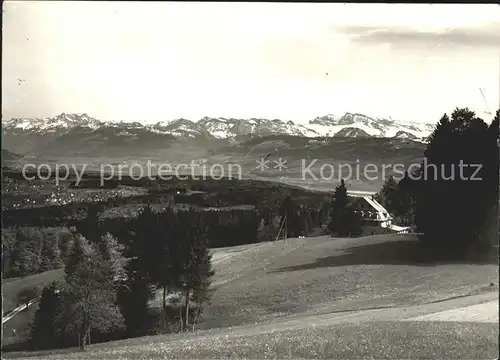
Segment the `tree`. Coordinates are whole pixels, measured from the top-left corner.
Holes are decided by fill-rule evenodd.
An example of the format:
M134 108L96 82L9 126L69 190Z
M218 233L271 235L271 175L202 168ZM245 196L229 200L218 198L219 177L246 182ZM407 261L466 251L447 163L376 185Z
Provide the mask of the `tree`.
M87 213L86 217L83 221L76 223L76 232L81 234L92 243L98 243L101 239L104 234L103 233L99 216L99 210L98 206L93 205L89 205L87 209Z
M76 234L75 229L64 229L59 232L58 233L58 241L60 253L60 258L64 265L65 264L66 264L68 258L73 244L73 239Z
M56 320L61 310L61 305L62 305L57 283L54 282L43 289L39 305L34 317L34 321L31 328L29 341L31 346L36 349L43 349L55 347L58 343L59 337L58 329L56 324Z
M145 334L150 316L149 301L153 299L155 294L155 289L147 272L142 265L145 260L140 257L141 252L142 238L137 236L137 232L134 232L131 241L130 245L126 250L125 255L129 260L125 266L126 276L126 283L119 289L117 298L124 321L128 335L134 336Z
M211 257L208 247L205 242L205 240L199 240L195 246L195 250L194 252L196 259L195 265L193 269L193 283L192 299L196 306L195 318L193 320L193 331L196 324L203 313L203 308L204 304L210 301L210 294L209 289L211 282L211 278L215 273L212 268ZM187 316L186 314L186 327L188 325ZM185 310L187 315L189 309Z
M391 175L385 182L380 192L376 194L375 199L387 209L390 213L394 213L398 208L399 204L398 193L398 184Z
M477 245L476 249L481 257L485 260L492 260L496 262L499 256L498 252L499 232L498 226L499 216L499 205L498 201L499 197L499 176L500 172L499 165L500 161L499 156L499 133L500 109L496 111L496 115L488 129L488 143L490 146L488 152L488 160L485 165L486 180L484 184L484 190L486 195L485 206L488 210L484 221L479 232Z
M150 292L147 282L162 292L162 327L166 328L171 325L167 318L167 293L179 290L178 277L183 268L183 258L180 249L184 244L183 240L192 226L189 221L184 221L184 227L180 227L177 215L169 208L161 213L155 213L149 205L142 210L137 219L135 229L135 236L129 251L132 261L130 271L134 272L133 286L138 286L141 290L141 298L138 303L133 300L126 300L128 292L124 292L122 298L123 309L127 308L133 311L130 307L133 303L141 307L141 311L147 312L147 302ZM136 322L135 317L132 313L129 322Z
M70 260L66 268L65 283L62 305L63 310L58 321L64 331L77 335L80 348L84 349L87 342L90 342L90 334L92 329L101 333L119 329L122 324L123 319L116 303L116 291L112 268L109 261L104 260L101 255L89 241L83 237L78 237L74 243Z
M411 174L407 171L402 179L398 182L397 189L397 208L394 209L394 213L400 220L401 225L409 225L413 224L414 220L415 199L415 195L417 190L417 181L414 180L414 175L416 171Z
M124 251L125 247L119 243L117 239L109 233L106 233L101 240L97 246L102 259L108 263L111 269L112 277L117 287L121 286L127 281L127 276L125 268L127 261L124 256Z
M11 277L12 257L16 244L16 237L17 231L11 229L7 229L3 228L1 236L2 236L2 277Z
M407 171L404 177L397 183L392 176L387 179L379 193L376 196L376 200L384 206L389 212L395 216L395 222L399 222L403 225L411 225L413 218L413 205L414 207L413 185L412 180Z
M87 239L80 234L74 232L74 236L69 254L68 260L65 267L65 271L66 275L75 273L80 265L86 261L88 254L92 252L91 246Z
M40 263L40 271L46 271L59 268L63 265L60 256L60 251L58 241L57 233L52 229L48 229L42 232L42 238L41 258Z
M193 329L203 311L203 305L210 300L209 288L211 283L211 279L215 273L212 267L212 256L210 253L209 244L209 240L203 225L200 230L192 240L192 248L191 253L192 259L190 272L191 274L192 299L197 307L197 311L196 316L193 322ZM186 327L188 324L188 309L186 309ZM187 304L189 306L188 301Z
M261 218L258 229L258 241L261 242L273 241L276 237L278 228L275 228L272 222L272 219L268 220L271 222L266 221L264 218ZM278 222L279 224L279 219Z
M297 205L294 200L290 196L286 196L279 210L279 213L283 221L285 221L283 231L286 230L287 237L295 237L299 235L300 229L300 225Z
M425 158L435 159L436 162L438 158L444 156L446 153L446 148L450 141L449 135L452 131L452 126L450 118L447 114L444 114L439 121L436 126L433 132L428 138L428 144L424 154Z
M341 179L334 192L331 204L330 205L330 216L328 226L328 228L331 234L335 234L338 236L347 236L348 230L346 219L349 216L347 212L348 198L346 185L343 179Z
M422 176L417 187L415 202L415 221L418 231L425 234L421 238L424 245L436 255L457 258L462 257L465 251L479 236L481 227L493 202L492 197L498 189L498 152L493 135L489 135L489 128L485 122L468 109L456 109L450 116L444 115L431 136L425 154L425 160L421 172Z
M154 212L152 208L148 205L142 209L138 216L134 230L135 236L132 246L131 252L137 257L140 262L140 266L153 281L157 276L159 263L160 265L164 256L163 249L162 238L165 234L160 231L160 224L159 215ZM168 221L165 221L164 226L167 226Z
M142 335L147 331L147 327L150 316L149 302L154 298L155 292L150 280L142 269L139 269L137 261L131 260L126 268L127 274L127 280L124 286L119 290L117 299L128 335L133 336Z
M348 204L346 207L343 218L345 228L348 236L352 236L361 235L363 231L362 226L362 218L360 213L356 212L351 204Z
M12 262L11 271L13 276L23 276L38 273L40 269L41 252L42 238L39 230L30 228L20 228L16 234L16 238L12 256Z
M187 214L192 216L193 224L180 220L182 225L189 227L182 232L186 237L177 240L181 245L176 253L177 267L179 276L177 286L181 289L183 289L185 302L184 307L184 320L181 319L182 328L188 329L189 323L189 304L190 300L195 301L198 307L198 315L201 314L203 303L209 300L208 289L210 284L210 280L214 273L211 267L211 256L209 251L206 227L199 213L192 212Z
M182 259L182 255L178 250L183 244L183 237L186 233L186 229L181 229L178 218L170 208L159 214L155 214L148 206L141 215L140 223L138 235L142 244L139 257L141 261L142 266L157 289L161 289L162 293L162 317L163 329L171 325L167 318L167 297L168 293L177 289L177 278L180 271L180 265L176 266Z

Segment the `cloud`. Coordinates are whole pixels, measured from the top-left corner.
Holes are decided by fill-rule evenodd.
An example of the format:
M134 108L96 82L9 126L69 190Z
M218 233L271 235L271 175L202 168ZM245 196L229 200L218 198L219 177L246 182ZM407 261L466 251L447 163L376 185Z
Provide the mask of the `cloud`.
M348 26L336 29L350 37L351 41L361 44L379 45L380 44L389 44L395 47L416 48L430 47L453 48L475 48L500 49L500 23L492 23L487 25L479 27L466 27L447 29L439 31L435 30L420 31L414 29L399 27L354 26Z

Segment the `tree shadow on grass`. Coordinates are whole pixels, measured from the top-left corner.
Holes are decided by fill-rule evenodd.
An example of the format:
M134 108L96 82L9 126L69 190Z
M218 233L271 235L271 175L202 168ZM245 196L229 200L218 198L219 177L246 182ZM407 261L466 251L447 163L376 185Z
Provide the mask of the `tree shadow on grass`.
M354 265L401 265L424 266L434 266L448 264L465 264L478 265L497 264L493 262L465 260L435 260L431 254L423 248L418 240L399 240L395 241L378 242L345 248L337 255L317 258L314 262L298 265L280 268L271 272L279 272L296 271L329 267L336 267Z

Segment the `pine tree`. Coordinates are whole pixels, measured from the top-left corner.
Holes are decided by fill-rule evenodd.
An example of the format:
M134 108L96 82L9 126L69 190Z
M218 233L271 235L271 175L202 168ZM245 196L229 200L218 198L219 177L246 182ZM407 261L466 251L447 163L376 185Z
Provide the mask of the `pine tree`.
M70 229L64 229L58 233L58 241L60 253L60 258L63 264L66 264L68 258L70 253L70 251L73 245L73 239L76 234L75 232Z
M415 202L416 187L417 181L412 178L408 172L406 172L404 177L398 182L397 187L397 194L398 204L397 202L398 207L394 210L394 214L403 218L406 219L404 225L410 225L413 221L413 214L414 210Z
M161 214L159 219L158 236L153 244L153 248L156 249L156 254L153 258L155 262L152 279L156 286L162 290L163 327L170 326L167 316L167 297L168 293L179 289L179 285L177 281L183 265L182 261L183 259L181 249L185 244L183 236L187 236L187 229L181 225L185 226L190 222L186 221L182 224L179 221L179 217L169 210Z
M28 228L20 228L16 234L16 239L12 255L12 262L11 271L13 276L24 276L37 273L40 271L42 237L39 230Z
M127 276L125 268L127 261L123 256L125 247L119 243L117 239L109 233L106 233L102 238L98 245L99 252L102 257L104 261L108 262L112 272L112 276L118 287L125 282Z
M54 282L43 289L38 309L35 314L34 319L30 332L30 345L36 349L44 349L56 347L58 344L59 336L59 332L57 327L56 320L60 313L62 304L60 295L58 292L58 284Z
M498 188L499 181L500 167L499 169L500 161L499 154L500 146L500 109L496 111L496 115L488 129L488 142L489 146L487 152L489 156L487 161L485 165L486 169L485 170L488 182L487 186L491 195L489 198L491 199L492 203L497 203L499 187Z
M178 220L178 216L169 208L161 213L154 213L148 205L138 216L135 232L136 236L131 249L134 257L134 266L137 272L136 285L141 287L144 301L148 296L149 288L143 283L147 279L154 287L162 292L162 326L165 328L170 325L167 319L167 297L168 293L178 289L177 277L181 269L179 263L182 258L178 258L179 248L182 245L181 236L185 236L187 229L181 229ZM184 226L191 226L189 221L185 221ZM142 310L146 310L143 306Z
M362 221L361 214L355 211L351 204L348 204L344 212L343 220L345 232L343 236L348 235L349 237L354 236L361 235L363 231L362 228Z
M386 208L390 213L394 213L398 209L399 203L398 194L399 196L398 189L398 184L391 175L385 182L382 188L379 193L375 195L376 200Z
M151 284L151 280L147 276L142 269L139 268L137 262L133 259L127 266L127 279L125 285L119 290L117 299L128 335L132 336L136 336L145 334L150 316L149 302L154 299L155 293L154 288Z
M130 245L126 250L126 256L129 260L125 266L126 274L126 282L119 290L117 299L124 321L128 335L133 336L141 335L146 332L148 323L150 316L149 302L154 298L155 290L151 280L141 263L145 260L140 258L141 251L140 248L141 243L135 231Z
M499 177L500 171L499 166L500 162L499 155L500 146L499 137L499 130L500 110L496 110L496 115L488 129L489 146L488 155L488 159L484 166L485 179L484 184L484 191L485 195L484 202L487 211L478 236L479 240L477 244L478 255L484 260L498 261L499 227L498 229L499 219Z
M177 241L182 245L177 248L176 257L173 261L177 263L177 267L179 276L177 285L184 292L184 315L181 323L183 328L187 330L189 323L189 304L190 300L194 300L198 306L200 312L204 302L208 300L208 290L210 283L210 279L214 273L211 267L211 256L209 252L208 241L206 234L206 227L200 215L193 212L188 213L192 219L193 224L189 224L187 229L183 231L184 236ZM189 223L181 220L181 223L185 226Z
M184 304L179 307L180 313L180 331L183 331L188 322L188 318L187 313L189 309L189 301L192 284L192 280L190 270L193 265L193 257L192 250L193 240L202 229L200 229L201 223L199 223L199 218L195 218L193 210L188 212L179 213L175 229L169 243L169 248L171 249L170 264L170 271L173 275L170 279L171 287L180 292L185 299Z
M428 144L426 149L424 153L424 156L433 160L434 161L446 154L445 151L448 144L447 140L449 139L448 136L452 129L450 118L447 114L444 114L439 121L436 126L436 127L428 139Z
M40 271L46 271L59 268L63 265L60 257L60 253L57 234L53 229L46 229L42 234L42 242L41 256Z
M103 259L99 252L84 237L78 237L75 242L71 254L71 258L66 269L65 281L66 285L63 294L63 302L61 315L58 319L58 323L62 330L77 336L80 348L84 349L87 342L90 342L91 329L101 333L121 329L123 319L116 303L116 293L114 285L113 270L109 263Z
M133 251L139 260L140 266L147 275L153 282L158 278L159 267L163 261L164 255L165 239L161 238L167 235L160 230L160 215L155 213L150 206L146 206L139 214L136 222L135 235L135 239L132 245L134 247ZM167 226L168 222L167 217L163 218L163 226Z
M209 292L209 287L211 283L211 279L214 274L212 267L210 250L208 244L208 239L202 225L200 231L197 231L195 235L190 239L191 245L191 250L190 254L191 258L189 270L189 279L188 284L191 286L186 289L187 298L186 303L186 328L189 323L188 315L189 313L189 298L191 298L197 306L195 319L193 319L193 328L201 315L203 310L203 303L210 301ZM193 295L189 296L190 292Z
M488 126L471 111L466 109L455 109L450 118L445 115L436 128L432 136L425 153L426 163L423 169L423 177L419 182L416 194L415 221L418 231L424 233L422 241L436 255L456 258L462 256L467 248L478 238L481 225L485 220L492 193L494 181L497 187L498 173L493 177L493 171L488 171L495 161L491 156L494 142L493 137L488 135ZM483 179L478 181L471 180L472 176ZM464 168L460 169L460 164L466 164ZM476 173L477 166L482 168Z
M1 236L2 236L2 273L3 277L10 277L11 275L12 257L16 243L16 232L11 229L3 229Z
M286 230L287 237L294 237L298 236L298 231L297 227L301 225L298 222L297 206L294 200L290 196L286 196L280 208L279 213L282 218L282 221L285 221L283 228L283 231Z
M69 252L69 256L65 267L65 271L66 275L75 273L78 266L84 262L88 253L91 253L91 246L89 242L80 234L74 232L74 237L72 242L72 246Z
M272 236L276 234L276 232L272 227L272 225L268 224L267 223L264 218L261 218L259 223L258 232L258 239L261 243L262 242L274 240Z
M101 227L101 222L99 216L99 210L97 206L89 206L87 210L87 214L86 218L82 221L77 223L76 231L81 234L92 243L98 243L101 239L104 234Z
M347 229L345 221L346 212L346 208L348 204L348 198L346 185L343 179L341 179L334 192L331 204L330 205L330 215L328 225L329 230L332 235L343 236L347 235L348 230Z

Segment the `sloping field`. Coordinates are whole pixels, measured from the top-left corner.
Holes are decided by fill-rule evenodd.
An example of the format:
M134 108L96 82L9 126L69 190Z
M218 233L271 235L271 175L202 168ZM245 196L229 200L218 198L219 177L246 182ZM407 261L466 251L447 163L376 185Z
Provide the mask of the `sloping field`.
M217 287L210 306L205 310L205 323L200 326L204 329L254 323L303 312L319 314L340 311L421 304L498 289L498 269L496 265L483 265L456 263L430 264L415 263L418 241L411 235L382 235L353 239L336 239L325 237L289 240L285 243L281 242L268 244L242 251L215 266Z
M91 346L87 352L56 351L43 358L80 359L230 358L437 358L496 358L498 345L498 326L494 323L469 323L444 321L423 316L466 306L482 304L482 310L474 306L477 312L491 311L491 301L498 301L498 266L460 263L424 264L415 262L418 242L412 235L380 235L354 239L339 239L327 237L298 239L212 250L215 272L213 298L204 315L204 322L197 333L141 338Z
M498 324L430 321L403 321L416 313L436 311L440 307L453 307L464 301L455 299L443 303L417 307L377 310L321 316L299 316L294 319L284 319L276 322L194 333L147 337L94 345L85 352L78 352L73 349L25 354L8 354L9 357L55 359L164 359L168 358L185 359L201 358L212 359L234 358L239 359L251 358L270 359L282 358L293 359L313 358L318 359L346 359L350 358L379 359L412 358L441 359L453 358L458 359L471 359L475 358L492 359L498 357ZM472 302L480 302L493 295L499 298L496 293L489 296L473 296Z
M286 241L269 242L225 248L212 249L212 260L215 273L213 280L213 286L217 288L222 285L238 279L252 275L257 271L261 271L281 258L288 256L292 256L293 253L307 244L307 239L294 239Z
M33 287L40 287L41 289L52 282L60 279L64 274L64 269L57 269L29 276L18 278L4 279L2 282L3 299L4 303L3 308L5 313L10 311L17 307L17 295L21 290Z
M17 301L17 295L21 290L37 286L42 288L54 281L58 280L64 276L64 269L58 269L20 278L4 279L2 284L3 300L4 301L3 308L5 314L13 310L18 306ZM3 339L3 344L8 345L16 340L21 341L27 337L31 323L38 307L38 303L35 303L28 309L17 314L3 325L4 336ZM16 339L12 339L12 329L15 329L17 334Z

